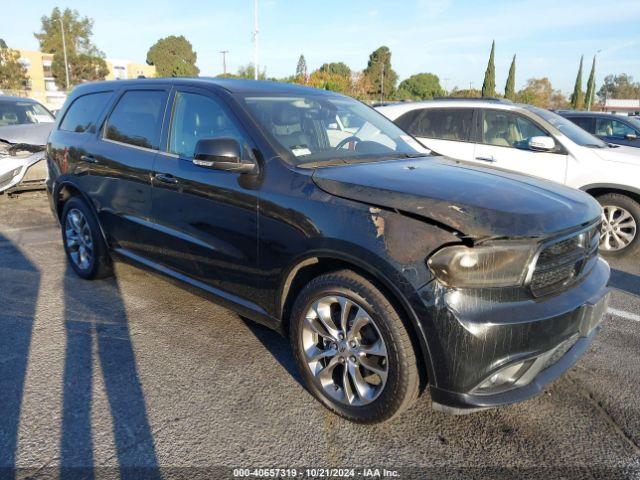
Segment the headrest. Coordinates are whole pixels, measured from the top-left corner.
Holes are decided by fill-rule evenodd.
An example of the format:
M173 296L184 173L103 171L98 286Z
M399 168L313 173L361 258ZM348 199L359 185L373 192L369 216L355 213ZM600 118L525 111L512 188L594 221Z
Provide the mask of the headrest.
M292 125L300 123L301 115L301 109L295 107L289 104L284 103L282 104L275 104L273 108L272 116L272 120L275 125L284 126Z

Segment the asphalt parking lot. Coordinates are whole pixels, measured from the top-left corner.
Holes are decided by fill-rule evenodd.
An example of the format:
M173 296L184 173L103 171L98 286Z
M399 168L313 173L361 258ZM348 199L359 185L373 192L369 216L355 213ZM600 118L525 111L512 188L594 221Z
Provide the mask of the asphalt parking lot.
M222 477L209 467L382 467L399 470L403 478L510 475L555 478L577 472L578 478L640 478L640 258L612 263L614 293L603 331L580 362L540 396L525 403L460 417L433 412L426 394L407 413L392 423L366 427L350 424L327 411L300 385L287 340L167 281L125 264L117 264L115 279L93 282L81 281L67 268L58 231L43 194L24 194L17 198L0 197L0 468L16 467L31 478L45 477L61 467L96 467L80 478L92 478L96 472L118 472L113 467L143 467L150 478L189 468L210 478Z

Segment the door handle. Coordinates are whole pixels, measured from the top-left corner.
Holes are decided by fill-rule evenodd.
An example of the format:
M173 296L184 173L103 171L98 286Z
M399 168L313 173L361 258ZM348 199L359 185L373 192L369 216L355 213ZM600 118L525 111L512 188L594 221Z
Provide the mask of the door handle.
M98 160L94 157L90 155L81 155L80 159L83 161L87 163L91 163L93 164L98 163Z
M478 156L474 158L477 160L482 161L490 163L495 163L496 161L496 159L492 156Z
M172 175L170 174L158 173L154 175L154 178L160 182L168 184L176 184L178 183L178 179Z

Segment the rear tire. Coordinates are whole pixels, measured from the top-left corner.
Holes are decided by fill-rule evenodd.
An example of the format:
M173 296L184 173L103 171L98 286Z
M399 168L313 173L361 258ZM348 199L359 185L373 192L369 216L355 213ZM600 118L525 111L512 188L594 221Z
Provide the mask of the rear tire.
M380 290L365 278L348 269L319 276L311 281L299 294L292 309L290 335L295 358L300 372L310 392L331 411L351 421L362 423L375 423L389 420L405 411L419 396L420 378L416 355L407 329L395 308Z
M610 257L625 257L631 255L640 251L640 233L638 230L640 227L640 204L633 199L623 194L609 193L596 198L603 208L603 224L601 233L600 252L603 256Z
M108 277L113 274L112 263L108 250L100 229L93 213L84 200L79 197L72 197L64 205L61 221L63 243L68 260L75 273L82 278L90 280Z

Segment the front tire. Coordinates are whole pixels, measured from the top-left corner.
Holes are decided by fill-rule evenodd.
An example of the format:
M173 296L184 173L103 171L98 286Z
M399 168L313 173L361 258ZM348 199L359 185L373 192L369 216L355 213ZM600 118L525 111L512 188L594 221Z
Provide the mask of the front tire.
M319 276L312 281L299 293L292 310L290 335L296 362L310 392L331 411L351 421L363 423L382 422L400 414L414 402L419 393L420 379L416 355L408 332L396 310L383 293L365 278L348 269Z
M640 250L640 233L638 230L640 227L640 204L633 199L625 195L614 193L609 193L596 198L603 208L603 218L600 243L600 252L603 256L614 257L619 257L631 255Z
M104 278L112 275L112 264L106 244L93 213L84 201L78 197L73 197L65 203L61 219L63 243L68 260L75 273L82 278L90 280Z

